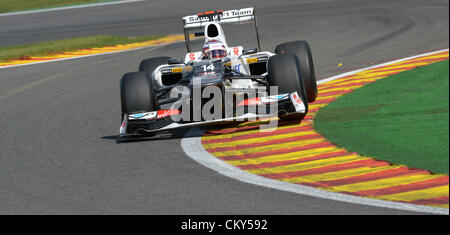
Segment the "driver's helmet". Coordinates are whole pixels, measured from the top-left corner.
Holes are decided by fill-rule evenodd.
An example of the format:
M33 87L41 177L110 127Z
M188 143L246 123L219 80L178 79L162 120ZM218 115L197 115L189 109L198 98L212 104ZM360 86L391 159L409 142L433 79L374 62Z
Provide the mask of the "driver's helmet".
M204 56L205 57L211 59L220 59L227 56L227 51L225 45L219 41L215 40L213 40L205 43L202 51Z

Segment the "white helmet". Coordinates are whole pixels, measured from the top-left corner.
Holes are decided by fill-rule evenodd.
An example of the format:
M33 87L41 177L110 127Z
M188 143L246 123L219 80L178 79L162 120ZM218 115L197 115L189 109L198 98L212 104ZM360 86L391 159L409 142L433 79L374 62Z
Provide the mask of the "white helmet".
M210 40L204 44L203 49L202 51L204 56L210 59L220 59L227 56L227 50L225 44L217 40Z

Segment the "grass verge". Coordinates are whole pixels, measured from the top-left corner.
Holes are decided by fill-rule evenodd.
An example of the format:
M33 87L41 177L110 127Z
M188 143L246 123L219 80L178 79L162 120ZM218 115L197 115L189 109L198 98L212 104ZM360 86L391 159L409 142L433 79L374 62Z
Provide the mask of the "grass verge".
M398 164L404 164L410 167L429 170L435 173L449 173L449 61L447 60L401 73L367 85L350 94L343 96L320 110L315 118L314 127L328 139L347 150Z
M5 13L10 12L30 10L49 8L56 7L75 5L81 4L92 3L102 2L117 1L115 0L0 0L0 13Z
M26 59L32 56L44 56L69 51L98 47L111 46L119 44L124 44L147 41L154 40L164 37L166 35L152 35L146 36L124 37L105 35L98 35L94 36L79 37L59 40L37 43L24 45L4 47L0 47L0 62L4 62L13 59Z

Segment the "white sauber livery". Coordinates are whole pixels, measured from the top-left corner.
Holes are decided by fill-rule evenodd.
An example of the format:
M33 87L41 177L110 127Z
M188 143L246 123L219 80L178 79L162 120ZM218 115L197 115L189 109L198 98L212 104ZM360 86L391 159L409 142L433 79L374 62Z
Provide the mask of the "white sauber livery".
M209 11L183 17L184 30L187 52L184 59L165 57L150 58L142 61L139 67L139 72L128 73L123 76L121 83L122 124L120 130L120 137L142 136L162 130L227 121L241 120L243 118L265 117L277 115L282 119L301 119L308 112L308 102L314 101L317 96L317 88L311 52L309 45L306 41L296 41L280 44L275 48L275 52L261 51L256 17L254 7L223 11ZM257 48L245 48L241 46L232 46L228 45L222 25L231 23L240 24L254 21L257 43ZM196 87L202 92L213 85L221 92L220 102L222 109L220 118L209 119L205 117L196 118L196 114L202 113L202 107L208 105L204 95L198 102L195 98ZM204 41L201 51L191 51L190 32L194 30L196 36L204 36ZM246 106L244 114L236 112L233 108ZM239 98L229 100L227 94L232 94L232 97L247 97L242 101L238 102ZM174 98L170 94L175 92L183 96ZM249 98L249 91L257 95ZM258 110L248 108L258 106ZM233 107L231 112L226 108ZM218 106L214 106L216 114ZM200 108L194 105L200 103ZM174 105L183 103L188 105ZM175 118L180 116L184 118Z

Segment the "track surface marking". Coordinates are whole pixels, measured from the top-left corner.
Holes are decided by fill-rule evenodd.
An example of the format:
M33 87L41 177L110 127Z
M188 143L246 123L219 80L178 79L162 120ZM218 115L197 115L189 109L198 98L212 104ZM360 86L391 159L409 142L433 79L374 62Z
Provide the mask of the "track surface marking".
M147 47L166 44L179 41L184 40L184 35L170 35L165 37L153 40L148 41L125 44L120 44L112 46L84 49L73 51L64 52L46 56L41 56L31 57L24 59L14 59L4 62L0 62L0 69L5 68L14 67L32 64L51 62L73 59L89 56L101 55L126 51L139 49Z
M313 129L313 119L318 110L341 96L351 92L367 84L392 75L421 66L448 59L448 50L436 52L374 67L343 76L333 80L327 79L319 85L319 95L316 101L310 104L310 110L303 123L282 123L272 132L259 132L259 124L267 121L247 122L231 128L210 130L203 134L201 142L205 150L212 156L248 173L293 184L312 187L323 190L354 196L440 208L448 208L449 186L449 176L441 174L432 174L428 171L419 169L411 169L403 165L395 165L385 161L381 161L347 151L329 142Z

